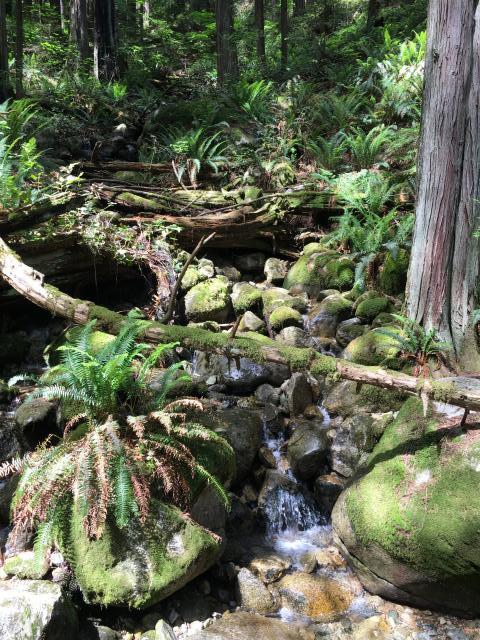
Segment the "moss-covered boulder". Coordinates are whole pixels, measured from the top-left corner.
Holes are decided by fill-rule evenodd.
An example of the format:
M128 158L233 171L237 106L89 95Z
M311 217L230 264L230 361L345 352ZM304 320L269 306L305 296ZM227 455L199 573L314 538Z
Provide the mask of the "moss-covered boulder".
M388 334L379 328L371 330L355 339L348 344L344 351L344 358L356 363L366 365L382 365L387 367L396 369L400 368L400 362L399 357L400 351L398 343L390 333L400 332L399 328L388 326Z
M196 285L185 295L185 312L187 319L197 322L201 322L209 320L216 321L221 323L227 320L231 309L229 291L229 284L227 278L223 276L218 276Z
M377 285L380 290L390 295L397 295L405 291L409 261L409 254L405 249L400 249L394 257L390 251L386 255L383 264L380 268L377 278Z
M47 581L27 580L13 580L0 582L0 637L5 640L78 640L78 621L76 612L72 603L59 585Z
M46 557L41 565L37 562L33 551L24 551L5 559L3 567L5 573L9 576L14 576L20 579L28 579L41 580L47 573L49 568Z
M369 459L366 472L344 492L334 508L333 523L337 538L368 591L408 604L466 615L479 615L480 608L480 502L477 498L480 468L480 432L476 430L464 432L430 413L424 418L422 401L411 397L402 407L395 421L390 424Z
M279 287L273 287L264 291L262 294L263 309L265 314L270 314L275 309L281 306L288 306L302 313L305 312L308 306L308 300L305 294L297 295L290 295L287 289Z
M160 502L149 529L145 531L133 521L122 531L109 522L102 537L98 540L89 539L84 532L82 517L74 511L71 527L71 547L70 554L77 581L87 602L103 606L117 606L141 609L159 602L179 589L213 565L223 549L221 540L183 515L179 510Z
M279 331L284 328L292 326L303 327L303 321L302 316L298 310L285 306L279 306L269 315L269 321L271 326L274 331Z
M334 294L327 297L317 305L315 305L308 315L307 326L310 335L321 337L331 338L335 337L339 323L353 315L352 303L338 294Z
M356 308L356 316L362 320L368 322L372 320L381 313L384 313L390 310L391 305L388 299L384 297L376 297L363 300Z
M253 285L247 282L241 282L234 285L231 296L233 307L237 315L238 315L252 309L256 309L261 306L262 298L262 291Z
M343 291L348 289L353 285L354 279L354 265L351 259L331 251L324 251L320 253L311 252L304 253L290 269L284 281L284 288L289 289L299 287L310 295L315 296L323 289L333 288Z

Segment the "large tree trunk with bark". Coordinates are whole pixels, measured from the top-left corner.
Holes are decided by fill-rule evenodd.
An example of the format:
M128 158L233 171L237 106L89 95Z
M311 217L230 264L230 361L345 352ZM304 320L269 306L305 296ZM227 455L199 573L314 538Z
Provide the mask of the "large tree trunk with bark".
M24 67L23 63L24 53L24 32L23 9L23 0L16 0L15 6L16 24L15 60L16 99L23 97L23 75Z
M116 27L115 4L115 0L95 0L94 7L94 72L96 78L108 82L112 81L117 75Z
M236 45L234 39L233 16L233 0L216 0L216 28L217 58L217 71L218 83L222 85L228 82L234 81L238 76L238 62L236 49Z
M257 38L256 45L258 61L263 71L266 67L265 34L265 13L264 0L255 0L255 23Z
M453 343L457 359L462 359L467 350L472 356L472 344L466 349L465 335L470 333L471 313L475 306L479 272L479 241L473 236L479 226L480 70L480 4L469 0L431 0L429 11L423 123L419 161L419 176L414 239L407 288L407 305L409 317L427 327L438 328L443 338Z
M71 0L70 38L76 43L80 59L85 61L89 56L88 16L87 13L87 0Z
M10 93L9 88L8 55L6 19L6 7L5 0L0 0L0 103L8 99Z

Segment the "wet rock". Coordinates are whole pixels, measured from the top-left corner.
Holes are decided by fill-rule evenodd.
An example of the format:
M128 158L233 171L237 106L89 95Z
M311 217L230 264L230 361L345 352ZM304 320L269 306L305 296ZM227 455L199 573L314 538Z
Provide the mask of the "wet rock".
M319 520L313 499L305 488L282 472L276 470L268 469L258 498L258 512L273 531L283 530L295 520L300 527L309 528L315 526Z
M241 282L233 285L231 297L233 307L237 315L238 315L252 309L257 309L261 306L262 296L262 291L253 285L247 282Z
M217 377L217 383L225 386L239 393L253 393L258 386L267 383L277 387L290 377L288 366L272 363L258 364L246 358L229 358L220 355L195 352L195 368L194 379L199 378L204 381L213 375Z
M225 507L217 492L208 484L201 492L192 507L190 514L194 521L209 530L223 537L225 532L226 520L226 516Z
M279 620L266 617L256 614L238 611L232 614L226 614L221 618L217 620L197 634L191 636L192 640L311 640L315 640L315 635L312 631L294 623L285 623Z
M293 418L294 417L302 414L306 407L312 404L313 400L313 395L312 388L305 374L301 373L294 373L290 379L281 385L281 390L285 396L289 412Z
M36 398L24 401L15 412L15 420L27 445L31 448L33 448L45 440L49 435L58 431L56 420L56 404L43 398Z
M0 637L4 640L65 640L65 638L76 640L78 636L78 621L74 607L58 585L46 581L24 580L0 582Z
M308 333L303 329L299 327L295 326L289 326L282 329L276 336L276 340L285 344L291 346L302 348L310 346L310 337Z
M247 332L259 332L263 333L265 329L265 322L257 316L251 311L246 311L243 315L238 327L238 333Z
M260 252L254 252L250 253L241 255L235 257L234 262L235 266L242 272L262 272L265 264L266 258L264 254Z
M283 578L278 584L283 606L289 607L299 614L308 616L315 621L326 621L338 619L349 607L353 599L353 595L333 579L301 572L296 572Z
M249 569L265 584L270 584L276 582L281 579L284 574L291 568L291 563L284 558L269 551L264 551L254 557L249 563Z
M315 498L323 513L327 515L331 513L336 501L343 490L346 481L335 473L330 473L319 477L315 480L314 491Z
M258 387L255 392L255 397L259 403L264 404L270 403L276 405L279 403L280 397L280 391L271 385L267 384L263 384Z
M282 284L287 274L288 270L288 266L286 261L280 259L274 258L269 258L265 263L264 272L267 282L274 284Z
M19 430L13 420L4 420L0 426L0 464L22 454L24 450L21 440Z
M319 474L325 464L327 457L329 442L327 432L327 428L322 426L322 421L312 420L296 421L293 434L288 442L287 449L287 457L292 470L296 476L304 480L310 479Z
M358 318L352 318L342 322L338 325L335 337L339 345L344 348L353 340L358 337L363 335L367 329L366 325L361 324L361 320Z
M261 447L259 451L259 459L262 464L268 468L273 469L277 468L277 463L274 455L272 451L267 447Z
M229 284L227 278L220 276L216 277L196 285L185 295L185 313L188 319L196 322L200 322L208 320L216 321L221 323L227 321L231 307L229 292L228 288Z
M330 448L330 463L333 470L345 477L350 477L367 454L372 451L378 439L378 436L373 418L369 415L360 414L347 418L335 431L335 436Z
M334 338L336 334L339 323L343 320L347 319L353 313L351 303L343 297L338 295L333 295L326 298L312 309L308 315L307 326L308 333L313 336L327 338Z
M262 442L262 423L258 412L241 408L233 408L231 409L221 410L216 413L216 421L211 425L215 432L225 438L232 447L235 453L236 463L236 468L234 484L237 484L246 478L250 471Z
M237 600L242 608L260 613L267 613L275 610L275 601L272 595L264 585L262 581L246 568L242 568L237 575Z

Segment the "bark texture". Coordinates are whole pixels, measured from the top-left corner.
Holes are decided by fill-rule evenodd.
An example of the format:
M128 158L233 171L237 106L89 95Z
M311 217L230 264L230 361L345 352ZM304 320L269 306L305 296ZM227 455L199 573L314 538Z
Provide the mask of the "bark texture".
M217 75L219 84L221 85L236 79L238 75L238 63L233 26L233 0L216 0L216 20L217 66Z
M79 54L81 60L87 59L89 55L88 19L87 14L87 0L71 0L70 37L76 43Z
M96 78L108 82L112 81L117 75L116 31L115 0L95 0L94 33L94 71Z
M15 58L16 99L23 97L23 75L24 67L23 63L24 53L24 32L23 9L23 0L16 0L15 6L16 26Z
M281 66L282 70L286 69L288 62L288 33L289 29L288 6L288 0L281 0L280 7L280 24L281 46Z
M255 22L257 38L257 45L256 43L258 61L261 67L265 69L266 63L265 38L265 11L264 0L255 0Z
M9 98L9 84L8 61L7 34L6 23L6 9L5 0L0 0L0 103Z
M479 245L474 233L479 227L479 146L480 124L479 111L480 89L480 8L477 0L436 0L429 5L427 58L426 62L424 106L419 168L416 221L407 290L407 306L409 316L426 327L438 327L443 338L453 343L457 358L461 358L475 301L479 270Z

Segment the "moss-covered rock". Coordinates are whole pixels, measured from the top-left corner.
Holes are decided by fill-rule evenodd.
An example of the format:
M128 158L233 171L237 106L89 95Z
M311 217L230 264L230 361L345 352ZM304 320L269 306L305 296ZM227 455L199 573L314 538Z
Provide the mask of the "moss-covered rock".
M103 606L118 606L142 609L157 603L173 593L209 568L218 558L222 549L221 541L191 520L186 519L179 510L160 502L149 528L145 531L133 521L122 531L109 522L102 537L98 540L87 538L83 528L83 517L74 509L71 526L71 556L77 581L87 602Z
M266 290L262 293L263 310L266 315L270 314L275 309L281 306L288 306L302 313L306 311L308 304L308 300L305 294L297 295L290 295L286 289L278 287L273 287Z
M76 326L63 333L53 342L48 345L44 351L44 358L51 368L52 367L60 363L60 359L61 351L58 350L60 347L75 339L79 334L83 327ZM89 338L89 347L94 354L97 353L110 342L114 340L114 336L108 333L101 331L93 331ZM48 371L41 377L44 381L48 380Z
M354 266L352 260L345 256L340 255L335 252L325 250L321 253L312 253L308 252L300 257L298 261L292 265L285 279L283 286L287 289L294 287L300 287L310 295L315 296L323 289L334 288L342 291L348 289L353 285L354 277Z
M271 326L274 331L279 331L286 327L292 326L303 327L303 322L302 315L296 310L287 306L279 306L269 315L269 321Z
M231 296L233 307L237 315L246 312L247 310L256 309L261 306L262 296L262 291L250 283L244 282L234 284Z
M344 492L335 506L333 520L336 533L367 589L384 597L401 601L412 605L450 611L464 615L479 615L480 608L480 504L477 499L480 468L480 434L476 431L464 433L456 426L446 428L442 420L429 413L425 418L422 401L411 397L403 406L394 422L389 425L368 461L367 472Z
M382 413L392 411L398 411L405 400L405 395L396 391L365 384L358 391L356 382L346 381L341 381L333 384L329 387L323 401L324 406L330 414L336 416L340 415L344 418L361 412L366 413Z
M187 292L195 286L206 279L206 277L202 277L197 267L191 264L187 269L182 280L181 289L183 292Z
M375 317L381 313L387 312L390 308L390 303L388 299L384 297L377 297L364 300L356 307L356 316L365 321L372 321Z
M17 554L6 559L3 566L5 573L10 576L14 576L20 579L31 579L38 580L43 578L47 574L49 567L46 558L40 566L35 560L34 551L25 551Z
M344 358L356 363L366 365L382 365L391 368L398 369L400 366L399 358L400 350L398 343L393 336L387 335L382 330L377 328L370 331L355 339L347 345L344 351ZM393 327L389 327L387 332L391 333L400 332L399 328Z
M200 322L211 320L219 322L227 321L230 311L229 283L226 277L218 276L209 280L196 285L185 295L185 312L188 319L193 321Z
M367 329L365 325L361 323L358 318L352 318L339 323L335 336L335 337L339 345L343 348L347 346L354 339L363 335Z
M409 253L401 248L395 258L390 251L386 254L383 265L380 267L377 279L377 285L380 290L390 295L397 295L404 292L406 284L409 264Z
M321 337L335 337L338 325L342 321L350 317L353 314L352 303L336 293L325 298L317 305L315 305L308 315L307 328L311 335Z

